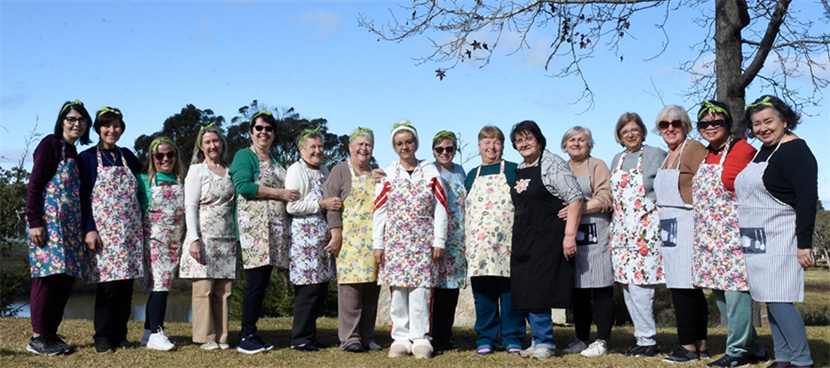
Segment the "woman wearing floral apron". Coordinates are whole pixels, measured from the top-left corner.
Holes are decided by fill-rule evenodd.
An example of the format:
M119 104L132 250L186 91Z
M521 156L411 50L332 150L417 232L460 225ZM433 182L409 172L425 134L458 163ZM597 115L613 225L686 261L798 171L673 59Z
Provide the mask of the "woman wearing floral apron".
M738 214L741 237L747 268L749 289L754 301L766 302L769 322L774 344L776 367L812 367L813 362L802 317L792 303L804 301L804 269L814 265L811 250L817 199L817 161L808 146L792 132L799 123L799 116L779 98L766 95L747 106L743 121L749 136L758 138L763 144L754 159L736 178L735 187L738 200Z
M414 157L418 147L417 130L407 121L395 123L391 135L393 146L400 159L386 167L387 177L377 185L373 217L373 251L376 261L380 265L379 282L390 287L391 295L392 344L388 357L397 357L413 354L416 358L427 359L432 358L433 348L429 340L431 288L436 285L436 272L434 264L443 256L447 233L447 212L446 195L441 182L438 169L432 164Z
M182 251L179 273L180 278L192 278L192 341L205 350L228 349L228 314L233 280L237 278L237 240L234 216L236 206L234 186L228 171L227 145L223 133L213 124L201 128L197 136L190 167L185 182L185 209L187 225L186 246Z
M329 235L325 214L326 210L340 210L342 203L339 197L323 198L323 185L330 172L324 165L324 151L323 136L317 128L316 130L305 129L298 141L300 159L289 167L286 175L285 188L299 191L300 199L287 205L286 210L291 215L289 232L290 242L289 256L290 260L289 271L290 280L294 285L294 313L291 344L291 349L308 352L318 351L321 346L317 339L316 321L323 308L328 289L328 283L336 279L334 257L324 249L329 244Z
M141 213L138 199L136 175L141 172L142 165L131 151L115 146L126 126L120 110L103 106L98 112L93 127L100 137L99 144L83 152L79 156L81 180L81 201L87 251L85 258L85 276L88 282L98 284L96 296L94 324L95 328L94 340L96 352L102 354L112 352L119 347L128 347L127 337L127 323L130 317L133 286L133 279L143 278L143 243Z
M163 325L169 290L179 263L179 254L184 234L185 217L183 180L183 170L178 148L170 138L158 137L151 142L148 154L148 164L146 172L138 175L138 184L139 200L143 215L144 255L144 276L143 285L150 293L145 309L145 328L141 343L149 349L167 351L175 347L164 334Z
M576 257L573 299L573 310L575 329L577 339L562 351L566 353L579 353L584 356L593 357L604 356L607 352L607 343L610 339L614 316L613 286L614 278L609 245L609 228L612 199L610 185L610 173L606 164L601 160L590 156L594 143L590 129L577 126L568 130L562 138L561 149L570 156L568 164L575 177L584 198L582 214L577 234L578 253ZM595 341L589 344L590 331L592 320L597 326L597 336ZM562 209L557 216L562 219L567 218L567 209Z
M283 188L286 173L279 160L270 151L274 138L277 122L269 111L260 111L251 118L250 124L251 148L239 150L235 155L229 171L234 183L237 195L237 216L243 267L246 273L246 285L242 309L242 333L237 349L241 353L252 354L273 349L273 345L265 342L256 334L258 321L266 289L274 267L288 268L288 260L287 215L285 211L285 202L292 202L298 199L299 195L297 191Z
M697 127L701 136L709 142L706 159L701 163L692 183L695 227L695 240L693 252L693 270L692 277L694 285L711 289L721 315L727 324L726 355L708 365L712 367L732 367L758 363L769 359L752 324L752 302L747 283L747 274L742 249L738 224L737 198L734 193L734 183L737 175L752 159L756 150L743 139L730 136L733 126L727 105L717 101L704 101L699 111Z
M643 144L647 131L638 113L625 113L618 119L615 129L615 139L626 149L614 157L611 164L611 186L614 209L610 229L610 244L615 281L622 285L624 300L635 329L634 334L637 342L627 350L626 355L653 357L660 352L656 342L657 331L653 313L653 303L656 285L664 282L662 255L659 251L660 243L659 223L653 186L653 182L661 163L666 156L666 152Z
M343 204L341 210L327 210L328 227L331 235L331 239L325 250L337 257L338 305L338 335L340 342L340 349L350 352L378 351L382 348L374 341L374 332L380 287L377 283L377 266L372 251L372 217L375 183L371 175L373 168L370 164L373 150L374 136L372 130L358 127L349 136L350 159L335 166L323 188L324 197L339 197Z
M447 239L443 257L436 263L437 279L436 286L433 290L432 338L435 351L457 350L458 348L452 340L452 331L459 294L459 289L466 287L467 271L467 264L465 252L464 226L464 204L466 193L465 183L466 177L462 167L452 162L457 148L457 139L454 133L447 131L441 131L434 137L432 142L435 165L439 170L443 186L447 195L448 223Z
M510 282L510 253L511 255L514 209L509 189L515 184L516 164L502 159L505 138L503 132L496 126L484 126L478 134L478 148L483 163L469 172L465 183L468 194L465 203L465 234L468 271L476 312L475 330L478 335L476 343L478 354L484 355L491 354L499 344L497 339L501 334L501 345L511 354L521 353L522 341L526 335L526 329L524 312L513 309Z
M27 190L27 202L28 248L32 280L30 302L32 336L25 350L40 355L70 354L75 349L56 334L62 321L63 313L76 277L82 277L84 249L81 221L80 182L75 143L89 144L90 117L82 102L76 101L63 103L52 134L48 135L38 144L33 156L33 166Z

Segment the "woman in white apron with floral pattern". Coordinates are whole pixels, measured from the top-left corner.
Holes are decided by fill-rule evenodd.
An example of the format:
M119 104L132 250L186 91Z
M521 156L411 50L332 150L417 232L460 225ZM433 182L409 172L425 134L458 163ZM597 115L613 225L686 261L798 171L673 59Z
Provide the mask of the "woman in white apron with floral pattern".
M380 267L379 282L390 287L391 293L392 344L388 357L397 357L413 354L416 358L429 359L434 351L429 339L431 289L436 284L436 273L434 262L439 260L443 254L447 231L446 195L442 186L438 169L432 164L414 157L418 147L417 130L407 121L394 124L391 136L394 148L400 159L387 166L385 171L388 176L377 186L373 218L373 252Z
M273 345L263 341L256 333L256 326L262 306L264 295L274 267L288 268L287 215L285 211L285 203L297 200L300 194L295 190L284 189L285 171L280 161L271 151L277 124L271 113L266 111L260 111L253 116L250 122L251 147L239 150L235 155L230 168L230 174L233 180L237 195L237 218L243 267L246 273L246 286L242 310L242 331L237 350L247 354L253 354L273 349Z

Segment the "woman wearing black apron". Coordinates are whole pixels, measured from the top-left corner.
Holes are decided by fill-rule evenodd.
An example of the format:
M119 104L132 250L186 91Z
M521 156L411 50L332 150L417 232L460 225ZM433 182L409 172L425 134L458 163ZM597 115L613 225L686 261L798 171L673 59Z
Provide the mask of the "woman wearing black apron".
M524 121L514 126L510 135L514 147L525 160L519 164L515 184L510 193L515 207L511 261L511 281L513 308L527 311L532 337L531 358L542 360L552 357L555 347L550 308L569 308L574 280L575 257L577 253L576 234L582 207L582 193L566 162L561 158L545 150L546 141L537 124L532 121ZM567 220L560 219L557 214L567 206Z

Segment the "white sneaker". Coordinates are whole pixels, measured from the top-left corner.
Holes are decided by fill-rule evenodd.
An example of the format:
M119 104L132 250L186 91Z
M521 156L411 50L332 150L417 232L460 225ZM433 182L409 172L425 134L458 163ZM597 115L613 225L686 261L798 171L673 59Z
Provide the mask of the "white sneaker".
M418 339L413 342L412 352L413 356L417 359L432 359L433 348L428 340L424 339Z
M535 350L535 347L532 345L520 352L520 356L524 358L530 358L533 354Z
M151 334L152 333L151 330L147 329L145 329L143 333L142 337L140 341L140 345L142 346L146 346L148 342L149 337Z
M390 347L388 355L389 358L393 358L405 356L410 353L409 348L406 344L398 342L394 342Z
M218 345L215 341L211 341L200 345L200 348L203 350L210 351L215 350L220 348L219 343Z
M160 327L159 332L151 334L148 339L147 348L150 349L163 351L167 351L171 350L175 347L164 334L164 332Z
M598 339L592 343L585 349L580 353L582 356L591 357L600 357L606 355L607 351L606 341Z
M579 340L576 340L569 344L567 348L563 349L562 352L566 354L574 354L579 353L586 349L588 347L583 341Z
M543 348L535 348L531 356L531 359L538 360L545 360L551 358L554 354L553 349Z
M218 343L218 347L222 350L226 350L230 348L230 345L226 343Z

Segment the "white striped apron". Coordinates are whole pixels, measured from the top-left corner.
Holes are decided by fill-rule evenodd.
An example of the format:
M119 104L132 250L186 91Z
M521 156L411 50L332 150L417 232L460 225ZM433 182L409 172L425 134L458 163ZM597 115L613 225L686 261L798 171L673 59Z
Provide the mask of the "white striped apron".
M582 214L576 237L578 249L575 272L575 288L600 288L613 285L614 277L609 244L610 237L609 233L610 212L591 214ZM588 169L589 175L576 177L586 203L594 197L591 185L590 166Z
M687 141L684 141L679 154L676 167L672 169L661 168L654 179L654 189L657 200L658 213L660 218L660 231L662 243L661 250L663 256L665 276L667 288L674 289L693 289L692 278L692 263L694 239L694 217L693 206L684 202L680 194L679 188L680 164ZM668 155L661 166L665 166L669 156Z
M749 289L753 300L760 302L779 302L784 303L803 302L804 292L804 272L798 261L795 229L796 213L792 207L776 198L767 190L763 182L763 175L769 160L780 147L780 143L766 161L757 163L751 162L737 177L735 183L736 194L738 198L738 211L741 239L747 268Z

